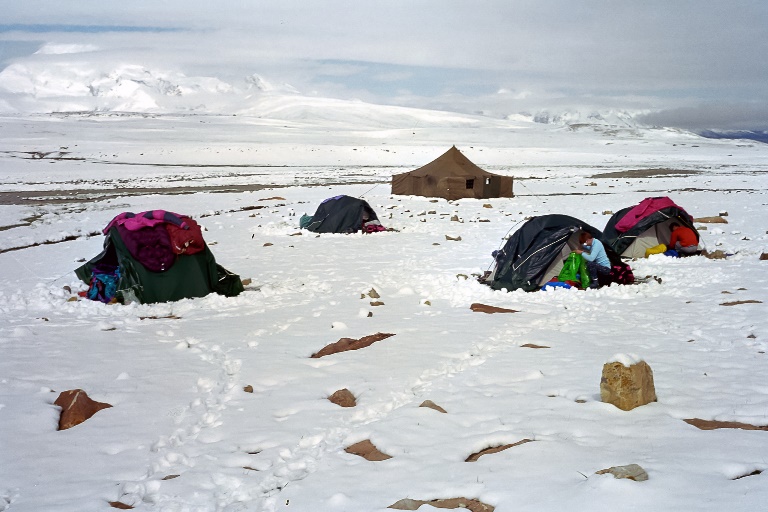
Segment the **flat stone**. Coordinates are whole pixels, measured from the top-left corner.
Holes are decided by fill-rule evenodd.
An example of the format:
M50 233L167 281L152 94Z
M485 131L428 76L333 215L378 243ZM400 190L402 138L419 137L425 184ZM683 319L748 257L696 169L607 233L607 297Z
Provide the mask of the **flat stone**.
M420 407L424 407L432 409L437 411L441 413L447 413L447 411L443 408L432 401L430 400L425 400L418 406Z
M85 421L91 417L97 412L103 409L112 407L112 404L98 402L91 399L83 389L76 389L62 392L54 403L62 409L60 417L58 430L64 430L75 426Z
M356 407L356 397L346 388L338 390L328 397L328 400L335 404L345 408L352 407Z
M516 313L520 311L510 309L497 307L479 303L473 303L470 307L471 310L475 312L482 312L487 314L504 313Z
M628 479L636 481L644 481L648 480L648 474L642 467L636 464L629 464L631 465L613 467L597 471L596 474L611 474L618 479Z

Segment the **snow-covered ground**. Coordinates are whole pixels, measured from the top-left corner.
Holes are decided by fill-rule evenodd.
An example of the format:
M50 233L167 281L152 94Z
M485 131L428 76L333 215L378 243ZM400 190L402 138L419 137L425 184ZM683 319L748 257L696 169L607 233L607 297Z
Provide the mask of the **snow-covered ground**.
M304 111L295 105L273 117L108 115L8 116L0 122L0 512L113 510L110 501L149 511L382 511L401 499L473 498L495 507L496 512L587 510L762 510L768 498L768 431L734 429L700 430L682 421L688 417L768 425L768 308L768 262L759 259L768 249L768 145L709 140L673 131L584 125L572 128L435 113L391 111L346 116ZM472 279L490 266L492 252L527 216L566 213L602 229L611 212L657 195L668 195L697 218L727 213L727 224L701 225L705 247L730 254L727 259L653 257L631 263L636 276L657 276L646 284L585 291L495 292ZM191 215L201 223L218 263L252 281L236 299L215 296L164 304L123 306L68 299L84 288L72 271L100 251L104 237L94 236L116 213L159 208ZM452 201L389 195L389 176L428 163L454 144L479 166L516 177L514 199ZM338 193L364 197L393 231L371 235L317 235L298 229L298 217ZM619 354L636 354L652 367L659 401L627 412L599 401L601 366ZM111 406L75 428L57 432L59 409L52 404L61 391L80 388ZM314 359L309 356L343 337L358 338L377 333L395 334L366 348ZM344 451L346 447L365 439L393 458L375 463ZM648 481L620 480L597 470L635 463L647 470ZM326 398L343 387L355 394L357 406L343 409ZM473 452L526 439L532 441L465 463ZM519 313L489 315L469 310L473 302L514 309ZM384 305L373 306L367 294L373 287ZM446 414L419 405L427 399L439 405Z

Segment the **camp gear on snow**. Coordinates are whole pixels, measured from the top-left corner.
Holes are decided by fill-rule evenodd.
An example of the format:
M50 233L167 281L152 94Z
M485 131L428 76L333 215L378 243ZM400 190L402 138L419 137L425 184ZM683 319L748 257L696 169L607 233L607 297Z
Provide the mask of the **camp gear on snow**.
M563 282L570 281L579 282L582 288L586 288L590 283L590 278L585 260L577 253L571 252L563 263L563 267L558 275L558 280Z
M671 233L670 226L674 222L692 229L698 243L700 236L693 224L693 218L681 207L677 205L668 197L645 198L640 204L620 210L608 220L603 233L603 241L621 256L633 258L640 258L645 257L646 249L669 242Z
M648 248L645 251L645 258L647 258L651 255L657 254L661 254L668 250L666 245L662 243L656 246Z
M488 172L480 168L453 146L445 153L433 161L415 170L409 172L393 175L392 180L392 194L425 196L430 197L440 197L450 200L465 198L483 199L501 197L514 197L513 190L513 178Z
M300 228L305 229L307 229L312 222L313 217L309 215L305 214L300 217L299 224Z
M176 255L171 247L170 238L164 225L159 224L136 230L129 230L123 224L115 227L127 249L134 258L149 270L155 272L161 272L170 269L176 259Z
M494 270L485 283L496 289L506 289L510 291L521 289L528 291L537 290L553 277L558 275L570 253L581 246L578 239L581 231L586 231L598 239L602 236L600 231L580 220L569 216L556 214L535 217L525 222L507 241L496 257Z
M132 212L124 212L114 217L106 227L101 231L106 235L111 228L116 225L120 225L129 230L138 230L147 227L151 227L163 223L172 223L184 228L185 224L181 216L177 214L163 210L153 210L151 211L141 212L137 214Z
M103 264L98 264L94 266L91 279L90 284L85 296L91 300L107 303L111 302L115 297L118 281L120 277L119 268L115 266Z
M141 247L141 242L133 248L140 254L149 254L149 259L156 264L165 260L161 258L153 259L161 252L157 245L162 236L157 234L157 230L165 231L166 240L170 240L162 222L151 227L130 231L122 225L112 225L105 237L103 251L95 257L75 270L76 275L84 282L90 285L95 274L99 275L100 269L111 267L117 269L117 279L114 295L118 302L127 303L134 302L149 303L173 301L185 298L202 297L214 291L231 297L243 291L239 277L218 266L213 255L206 244L201 251L191 254L174 254L169 245L163 254L170 254L174 259L172 265L166 266L163 271L156 272L151 270L131 253L122 235L128 233L135 235L139 233L139 241L143 235L150 241L150 245ZM220 281L222 271L227 274L225 279Z
M339 195L325 200L319 205L311 221L306 227L309 231L320 233L352 233L362 230L366 222L378 221L377 215L366 201L345 195ZM299 224L302 225L303 217Z
M181 226L171 223L166 223L165 227L169 235L171 247L175 254L194 254L203 250L205 246L201 228L197 222L189 217L182 216L183 225Z

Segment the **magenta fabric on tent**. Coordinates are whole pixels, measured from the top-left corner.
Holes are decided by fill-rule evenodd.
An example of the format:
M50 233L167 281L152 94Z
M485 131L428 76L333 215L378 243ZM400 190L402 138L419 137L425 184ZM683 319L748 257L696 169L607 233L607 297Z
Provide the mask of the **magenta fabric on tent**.
M669 197L656 197L654 198L647 198L642 201L635 207L630 210L615 226L616 231L621 232L625 232L632 228L637 222L661 209L669 207L676 207L683 211L684 209L675 204Z

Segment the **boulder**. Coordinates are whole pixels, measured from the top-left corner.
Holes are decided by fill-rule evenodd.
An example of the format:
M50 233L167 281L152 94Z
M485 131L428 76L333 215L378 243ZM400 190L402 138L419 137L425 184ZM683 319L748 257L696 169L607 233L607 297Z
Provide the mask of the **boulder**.
M91 399L83 389L76 389L62 392L54 403L62 409L60 417L58 430L64 430L75 426L85 421L91 417L97 412L103 409L112 407L112 404L98 402Z
M600 386L601 400L614 405L620 409L627 411L646 404L657 401L654 384L652 371L649 365L644 361L629 361L631 365L624 361L612 361L604 364Z
M342 389L338 390L328 397L328 400L335 404L345 408L352 407L356 407L356 400L354 396L346 387Z

